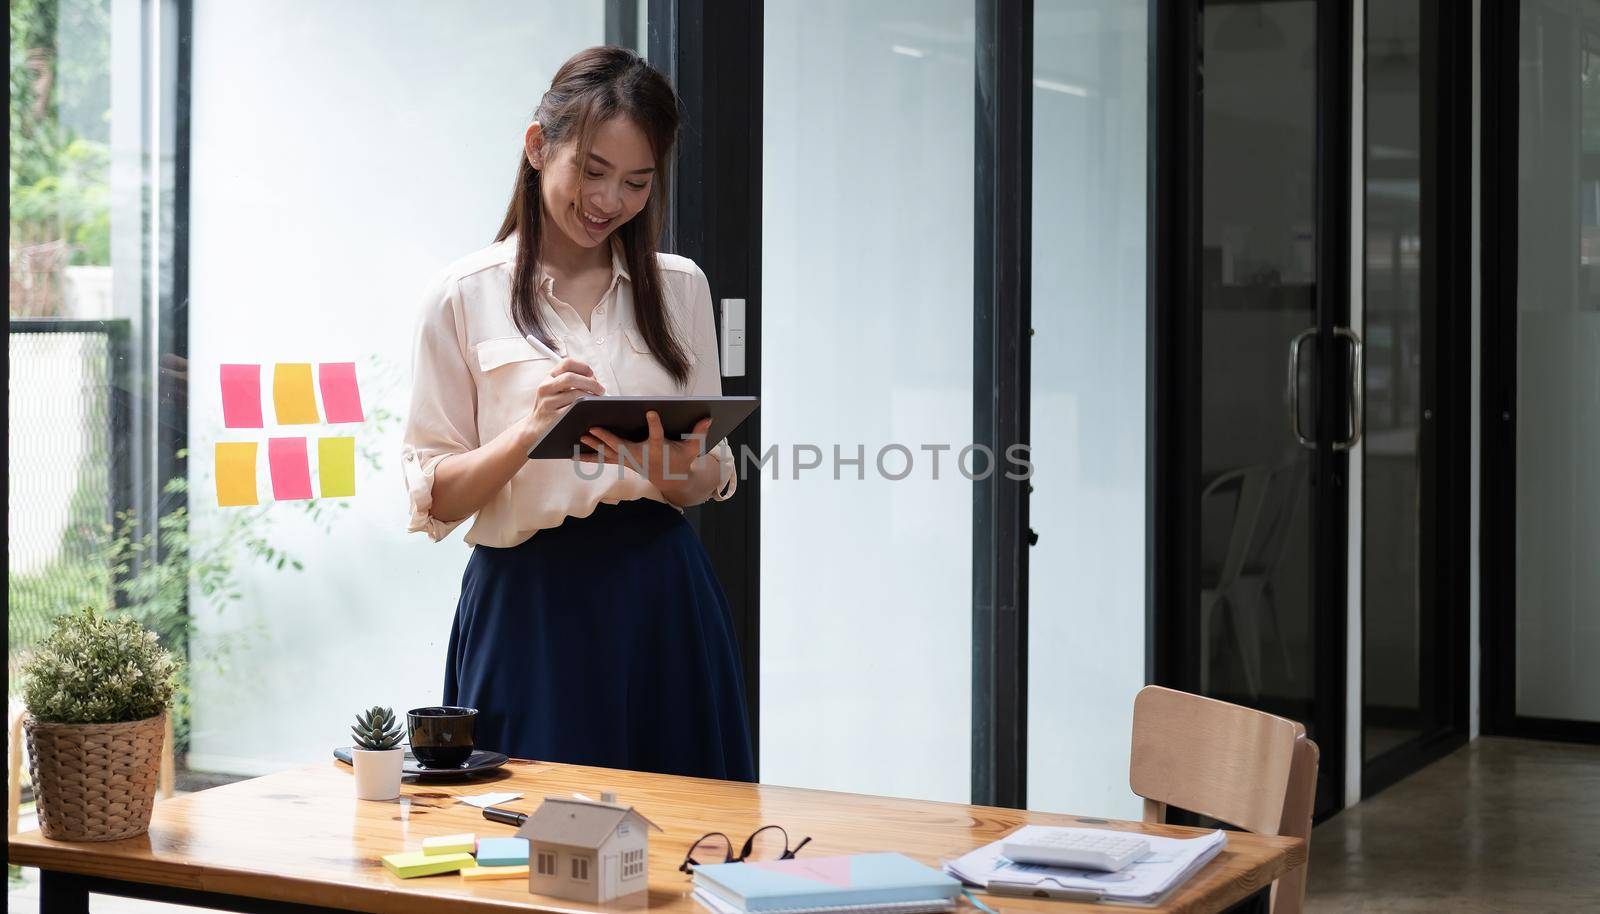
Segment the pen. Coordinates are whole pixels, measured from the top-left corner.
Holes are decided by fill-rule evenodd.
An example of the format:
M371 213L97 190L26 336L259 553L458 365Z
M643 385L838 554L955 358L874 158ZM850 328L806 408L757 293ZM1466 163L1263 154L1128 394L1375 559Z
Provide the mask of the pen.
M537 337L531 334L527 334L525 338L532 346L542 354L558 362L562 360L562 356L558 354L550 347Z
M483 814L486 819L515 826L520 826L525 823L528 818L527 814L501 808L490 806L483 808Z

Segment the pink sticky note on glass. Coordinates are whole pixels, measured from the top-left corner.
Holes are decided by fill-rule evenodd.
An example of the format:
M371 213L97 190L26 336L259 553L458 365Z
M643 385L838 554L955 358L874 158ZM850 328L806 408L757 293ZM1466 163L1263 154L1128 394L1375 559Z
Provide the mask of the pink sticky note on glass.
M221 369L221 386L223 402L224 423L226 428L262 428L263 424L259 364L222 364Z
M303 500L312 498L308 459L307 438L270 438L268 450L269 465L274 498L278 500Z
M354 362L319 363L319 381L327 423L358 423L364 421Z

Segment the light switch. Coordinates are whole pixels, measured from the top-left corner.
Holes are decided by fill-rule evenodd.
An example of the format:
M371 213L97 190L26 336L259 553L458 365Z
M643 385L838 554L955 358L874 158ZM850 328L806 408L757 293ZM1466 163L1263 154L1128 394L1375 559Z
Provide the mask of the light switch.
M721 369L723 377L742 377L745 373L745 363L746 341L745 307L746 303L744 299L723 299L721 303Z

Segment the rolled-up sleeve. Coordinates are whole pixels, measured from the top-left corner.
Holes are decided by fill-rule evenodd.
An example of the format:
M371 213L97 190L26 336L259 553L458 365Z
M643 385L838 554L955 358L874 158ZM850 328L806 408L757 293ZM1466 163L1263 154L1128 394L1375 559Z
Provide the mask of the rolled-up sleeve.
M465 520L443 521L432 515L434 477L438 465L445 457L474 450L479 446L477 423L477 391L467 358L467 350L462 332L464 323L460 300L451 276L446 273L431 283L425 297L414 344L412 398L403 436L402 467L410 504L409 532L423 531L434 541L440 541Z
M692 334L691 347L695 356L695 363L692 367L687 393L696 396L720 396L722 392L719 362L719 352L712 299L708 279L696 264L692 277L690 298ZM718 461L721 469L720 486L711 496L714 501L724 501L730 498L736 490L738 481L734 456L729 443L724 438L708 454Z

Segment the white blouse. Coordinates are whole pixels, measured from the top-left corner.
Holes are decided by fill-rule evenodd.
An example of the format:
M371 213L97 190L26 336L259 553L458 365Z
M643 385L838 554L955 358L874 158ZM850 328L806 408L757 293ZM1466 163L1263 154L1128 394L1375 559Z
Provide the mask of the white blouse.
M416 337L412 401L403 438L402 465L412 511L408 531L425 531L434 542L442 539L464 520L444 522L430 514L435 469L443 458L475 449L494 438L532 410L536 387L553 371L554 361L534 348L518 330L511 314L511 287L516 255L515 235L451 264L428 288ZM557 353L586 362L609 395L721 395L721 385L712 302L707 277L693 261L677 255L658 253L668 320L687 349L691 376L680 387L650 353L634 319L631 282L619 239L612 237L612 281L586 324L571 306L557 298L552 277L540 271L540 309ZM475 515L466 543L511 548L570 516L587 517L598 505L645 498L671 504L652 483L632 468L553 460L530 460ZM732 496L737 484L732 451L725 440L699 459L720 462L722 484L712 497L719 502Z

